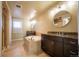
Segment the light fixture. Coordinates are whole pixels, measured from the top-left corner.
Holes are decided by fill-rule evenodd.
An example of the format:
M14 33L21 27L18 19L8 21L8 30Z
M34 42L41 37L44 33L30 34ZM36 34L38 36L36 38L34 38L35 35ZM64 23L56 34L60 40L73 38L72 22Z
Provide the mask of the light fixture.
M30 14L29 19L31 19L35 16L37 11L34 9L32 9Z
M31 26L31 30L34 30L35 26L37 22L35 19L30 21Z

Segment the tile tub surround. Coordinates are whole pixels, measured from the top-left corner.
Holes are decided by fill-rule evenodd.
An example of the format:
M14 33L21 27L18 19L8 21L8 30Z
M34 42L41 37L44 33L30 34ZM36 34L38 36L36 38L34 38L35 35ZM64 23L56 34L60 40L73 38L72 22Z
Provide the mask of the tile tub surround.
M24 48L27 52L28 51L29 54L33 56L33 55L40 54L42 50L41 49L41 36L28 36L24 38ZM38 53L38 51L39 51L39 52Z

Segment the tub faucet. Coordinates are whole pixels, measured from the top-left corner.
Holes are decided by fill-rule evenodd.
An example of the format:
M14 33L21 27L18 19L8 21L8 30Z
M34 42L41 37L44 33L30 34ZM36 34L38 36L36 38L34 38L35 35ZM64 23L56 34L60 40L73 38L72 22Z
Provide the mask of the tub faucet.
M31 40L33 40L33 36L32 35Z

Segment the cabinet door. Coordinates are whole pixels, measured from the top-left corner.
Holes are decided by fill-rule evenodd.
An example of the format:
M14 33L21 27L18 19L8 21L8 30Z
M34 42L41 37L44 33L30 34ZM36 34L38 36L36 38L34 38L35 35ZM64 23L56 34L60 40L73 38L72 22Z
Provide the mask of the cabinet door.
M46 35L42 35L41 46L41 47L45 52L51 56L54 56L54 40L52 40L52 36Z
M77 50L78 46L77 39L65 38L64 39L64 56L68 56L66 57L71 56L73 57L78 56L78 48Z
M45 37L42 33L41 38L41 48L44 49L45 42L43 41L45 41Z
M42 50L46 51L47 49L47 36L43 34L40 36L42 37L41 42L41 46Z
M64 43L64 56L67 57L71 54L69 53L70 51L70 45L66 43Z
M62 57L63 55L63 39L60 37L54 37L55 41L55 56L58 57Z
M52 56L56 56L54 55L55 49L54 50L55 45L55 41L52 36L48 36L47 39L47 50L48 50L50 55Z

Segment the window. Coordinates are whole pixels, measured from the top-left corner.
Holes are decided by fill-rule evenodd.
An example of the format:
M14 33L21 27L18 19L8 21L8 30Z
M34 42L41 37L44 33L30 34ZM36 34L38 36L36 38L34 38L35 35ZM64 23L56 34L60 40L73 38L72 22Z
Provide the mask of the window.
M14 21L13 24L13 28L22 28L22 22L18 21Z

